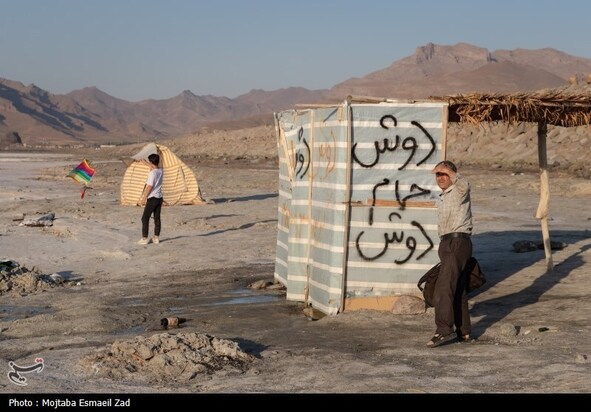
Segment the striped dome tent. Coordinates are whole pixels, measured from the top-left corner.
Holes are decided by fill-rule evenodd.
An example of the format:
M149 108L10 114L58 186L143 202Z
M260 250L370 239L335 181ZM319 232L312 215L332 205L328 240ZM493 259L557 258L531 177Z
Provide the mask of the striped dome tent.
M191 169L171 151L168 147L153 143L149 143L136 154L132 158L133 160L126 170L121 185L121 204L134 206L138 205L149 171L149 167L139 160L147 160L148 156L156 153L160 155L160 163L159 167L163 169L163 196L165 204L169 206L176 205L190 205L206 203L201 194L197 180Z

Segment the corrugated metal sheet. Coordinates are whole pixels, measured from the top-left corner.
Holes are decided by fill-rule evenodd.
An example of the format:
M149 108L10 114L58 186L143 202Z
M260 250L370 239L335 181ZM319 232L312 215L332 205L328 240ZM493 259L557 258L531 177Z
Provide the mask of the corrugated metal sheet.
M277 251L275 277L287 286L287 299L303 301L328 314L334 314L341 310L344 299L359 296L379 296L417 292L416 283L419 277L437 261L437 231L435 195L439 190L430 171L444 155L446 103L405 103L353 104L345 103L331 107L287 111L276 114L279 157L279 197Z

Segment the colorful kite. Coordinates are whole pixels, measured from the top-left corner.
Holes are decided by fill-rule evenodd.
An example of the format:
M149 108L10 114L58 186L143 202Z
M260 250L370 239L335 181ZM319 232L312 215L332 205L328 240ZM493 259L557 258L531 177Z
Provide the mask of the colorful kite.
M82 163L77 166L68 173L67 177L71 177L72 179L76 181L84 184L81 194L81 198L84 198L86 191L88 187L88 184L91 180L95 172L94 168L90 164L85 158Z

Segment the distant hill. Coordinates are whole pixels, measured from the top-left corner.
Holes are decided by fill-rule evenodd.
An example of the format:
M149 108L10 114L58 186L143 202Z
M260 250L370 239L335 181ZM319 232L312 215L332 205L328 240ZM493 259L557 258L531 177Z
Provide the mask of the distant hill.
M486 49L462 43L453 46L444 46L429 44L417 48L414 55L401 59L385 69L371 73L362 78L354 78L338 84L331 89L332 95L366 95L384 97L415 98L425 98L436 95L472 92L510 92L534 90L561 86L566 84L568 78L576 73L591 73L591 60L572 56L552 49L504 51L490 52Z
M271 113L291 108L300 103L317 103L341 101L348 95L400 98L425 98L431 96L470 92L510 92L534 90L564 86L572 75L586 75L591 73L591 59L577 57L549 48L534 50L519 49L490 52L486 49L463 43L449 46L429 44L416 48L415 54L394 62L388 67L359 78L348 79L327 90L312 90L296 87L272 91L254 90L233 99L208 95L198 96L187 90L170 99L131 102L113 97L92 86L63 95L52 94L32 84L27 86L17 81L0 79L0 137L18 135L26 145L45 145L125 143L164 139L192 133L204 127L219 129L247 127L269 124L272 120Z

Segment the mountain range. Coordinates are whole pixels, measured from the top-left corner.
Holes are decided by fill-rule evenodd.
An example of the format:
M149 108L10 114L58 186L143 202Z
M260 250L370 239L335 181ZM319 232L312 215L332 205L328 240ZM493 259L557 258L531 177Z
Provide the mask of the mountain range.
M394 62L388 67L359 78L351 78L336 84L331 89L315 90L293 87L271 91L253 90L234 99L209 95L199 96L187 90L172 98L159 100L150 99L137 102L131 102L111 96L95 87L89 87L64 94L52 94L34 85L25 85L17 81L0 78L0 140L20 141L30 146L38 145L115 144L157 140L189 134L203 128L227 129L247 127L272 123L272 113L292 108L297 104L336 102L341 101L348 95L417 99L450 94L474 92L515 92L560 87L591 74L591 59L573 56L551 48L532 50L520 49L490 51L464 42L452 46L429 44L416 48L415 54Z

